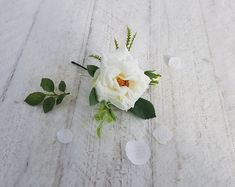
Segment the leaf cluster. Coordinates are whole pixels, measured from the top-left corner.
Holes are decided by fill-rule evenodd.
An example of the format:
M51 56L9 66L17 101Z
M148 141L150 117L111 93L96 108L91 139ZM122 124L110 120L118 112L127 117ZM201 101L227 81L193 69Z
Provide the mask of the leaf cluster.
M116 117L111 107L111 103L104 101L103 100L100 104L98 112L96 113L94 117L97 122L99 122L99 124L96 129L96 131L97 137L101 138L102 129L104 125L104 122L111 123L115 121L116 121Z
M55 90L55 85L53 81L51 79L47 78L43 78L41 79L41 83L40 85L45 92L34 92L30 94L26 97L24 101L28 104L32 106L40 105L42 102L44 114L52 110L55 104L58 105L62 102L65 96L71 94L65 92L66 88L66 84L64 81L60 81L59 86L58 84L58 89L60 92L61 93L56 93Z
M146 76L147 75L151 80L150 85L155 85L159 83L159 80L161 76L160 74L153 73L156 71L154 70L148 70L150 71L146 71L144 72Z
M96 113L94 117L97 122L99 122L99 124L96 130L97 137L101 138L101 133L103 126L105 122L110 123L114 122L116 119L116 117L112 109L112 106L110 102L103 101L101 102L98 101L96 92L95 88L92 88L92 89L89 96L89 102L90 106L91 106L95 105L99 103L99 109L97 113Z

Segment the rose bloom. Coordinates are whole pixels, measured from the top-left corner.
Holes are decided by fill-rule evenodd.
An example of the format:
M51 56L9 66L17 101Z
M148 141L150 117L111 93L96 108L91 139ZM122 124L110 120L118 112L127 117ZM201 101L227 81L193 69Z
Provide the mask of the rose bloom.
M150 79L138 65L138 61L134 59L127 49L117 49L106 58L104 58L99 69L95 73L93 81L97 96L98 101L108 101L118 108L126 111L134 106L135 102L140 98L149 86Z

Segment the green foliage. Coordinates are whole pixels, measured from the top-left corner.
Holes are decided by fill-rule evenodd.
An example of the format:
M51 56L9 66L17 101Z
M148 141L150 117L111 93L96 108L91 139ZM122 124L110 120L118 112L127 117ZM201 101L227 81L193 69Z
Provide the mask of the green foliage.
M126 43L126 47L128 50L129 52L133 44L135 38L137 34L136 32L133 36L132 38L132 33L130 28L128 26L127 29L127 36Z
M59 84L58 89L63 92L65 92L66 88L66 85L64 81L61 81Z
M155 85L159 83L159 80L161 76L162 75L154 73L155 70L148 70L150 71L146 71L144 72L146 76L147 75L151 80L150 85Z
M43 107L44 113L46 113L52 110L55 104L55 98L53 97L49 97L45 99L43 103Z
M128 50L129 52L133 44L135 38L137 34L138 33L135 33L132 38L130 44L128 48Z
M98 112L96 113L94 117L97 122L99 122L99 126L98 124L96 131L97 137L101 137L102 128L103 128L105 122L110 123L114 122L115 120L116 122L116 117L111 107L111 104L108 102L102 101L100 104Z
M56 100L56 105L59 105L63 100L66 95L64 94L62 94L58 96Z
M46 95L44 93L40 92L35 92L30 94L26 97L25 101L26 103L32 106L34 106L40 104L44 99Z
M94 75L97 69L98 69L100 68L94 65L87 65L87 70L90 75L90 76L94 77Z
M40 86L46 91L46 93L40 92L34 92L28 95L24 101L28 104L32 106L38 105L42 103L43 101L43 107L44 113L46 113L52 110L56 102L57 105L61 103L66 95L68 95L71 93L65 93L66 87L66 85L64 81L60 81L59 86L58 84L58 89L60 92L61 93L57 93L53 90L55 90L54 82L50 79L46 78L42 78Z
M119 45L117 40L114 38L114 42L116 50L117 49L119 49Z
M153 107L152 103L142 98L139 98L136 102L133 109L132 107L129 111L133 113L135 115L143 119L150 119L156 117L155 112L154 105Z
M55 88L54 84L52 80L48 78L42 78L41 80L41 84L40 85L43 89L44 90L48 92L53 92Z
M102 57L98 55L92 54L88 56L92 58L93 58L101 62L102 61Z
M92 106L98 104L99 102L97 98L96 92L95 88L92 88L92 89L89 96L89 102L90 106Z
M128 26L127 28L127 32L126 45L127 50L128 49L131 41L131 30Z

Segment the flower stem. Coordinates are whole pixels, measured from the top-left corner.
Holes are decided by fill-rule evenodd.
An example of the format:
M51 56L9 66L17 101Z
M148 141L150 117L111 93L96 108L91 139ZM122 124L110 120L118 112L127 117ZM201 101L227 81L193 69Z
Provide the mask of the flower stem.
M87 68L73 61L71 61L71 63L80 67L84 69L85 70L89 70Z
M69 93L58 94L54 92L52 93L54 94L44 94L47 96L56 97L60 95L69 95L71 93L67 92Z

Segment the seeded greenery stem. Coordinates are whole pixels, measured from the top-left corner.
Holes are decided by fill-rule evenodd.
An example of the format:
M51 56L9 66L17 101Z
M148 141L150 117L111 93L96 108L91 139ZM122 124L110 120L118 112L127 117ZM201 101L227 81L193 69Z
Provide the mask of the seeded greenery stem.
M114 38L114 42L116 50L117 49L119 49L119 45L117 40Z
M127 36L126 43L126 47L128 50L131 40L131 30L127 25Z
M87 57L89 57L93 58L101 62L102 61L102 57L98 55L92 54Z
M47 78L43 78L42 77L40 86L42 87L44 91L46 91L45 93L41 92L34 92L28 95L25 100L26 103L32 106L35 106L40 104L43 103L43 110L45 114L53 109L55 104L57 105L61 103L63 100L65 96L70 94L68 91L66 94L65 89L66 91L66 85L64 81L60 81L59 85L58 86L58 91L59 89L60 93L56 93L55 90L54 82L51 79Z
M137 34L137 31L133 36L131 40L130 44L128 48L128 50L129 52L133 44L135 38Z

